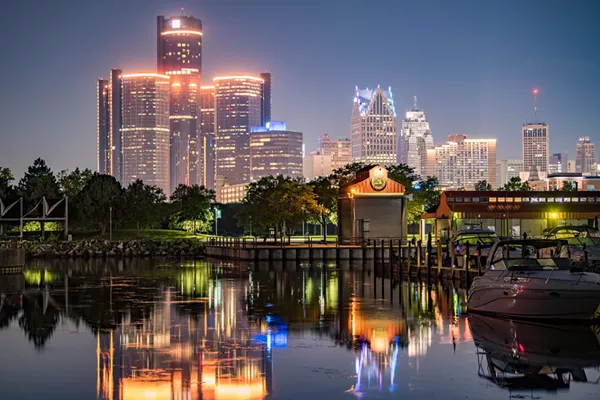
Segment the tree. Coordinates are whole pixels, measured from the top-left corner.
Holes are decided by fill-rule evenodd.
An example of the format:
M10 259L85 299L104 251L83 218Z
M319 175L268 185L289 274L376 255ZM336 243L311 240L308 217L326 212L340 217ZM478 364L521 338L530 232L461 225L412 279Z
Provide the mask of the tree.
M409 223L419 223L422 214L438 206L441 193L439 187L439 180L435 177L427 177L416 182L411 189L406 191L413 197L408 202L407 208L408 220Z
M67 170L63 170L58 173L57 179L60 190L62 194L70 198L74 198L78 193L82 191L87 184L89 182L93 175L92 171L88 169L81 170L77 167L74 171L70 172Z
M337 220L336 216L337 208L338 188L334 186L330 177L319 177L310 182L309 185L316 197L316 201L321 211L318 216L318 221L323 228L323 233L324 241L327 241L327 234L326 230L328 222L332 222Z
M12 172L9 168L0 167L0 199L5 199L5 200L13 195L14 189L12 183L14 180L14 176Z
M518 191L531 191L531 187L530 187L528 182L522 182L520 178L518 177L512 177L507 184L499 188L498 187L498 191L505 191L509 192Z
M563 181L563 184L561 189L560 190L564 192L576 192L577 190L577 184L572 181Z
M252 224L252 230L259 232L266 238L271 228L275 229L276 236L283 240L286 235L291 235L294 226L310 218L317 218L325 211L317 204L317 198L310 185L306 184L300 180L279 175L275 177L271 176L264 177L257 181L249 184L247 193L243 202L245 206L239 216L240 222L246 226Z
M170 199L174 204L175 213L174 218L179 227L184 227L187 222L191 222L191 229L193 233L199 231L207 231L210 227L210 223L213 219L213 212L212 208L216 197L214 191L208 189L203 186L196 185L188 186L181 184L175 190Z
M29 167L23 178L19 182L18 189L19 195L24 198L26 206L30 209L37 206L41 199L44 197L48 199L57 199L60 195L60 190L56 178L51 170L43 159L39 158L34 161L33 165ZM43 220L40 224L42 237L44 236L44 223Z
M337 188L342 187L350 183L355 179L356 173L362 169L367 165L361 162L355 162L346 165L343 167L333 171L330 177L333 183Z
M405 164L400 164L396 165L390 165L388 168L388 177L393 180L403 185L409 193L411 191L413 186L413 182L417 181L418 179L414 172L414 168L411 167Z
M76 197L75 202L81 221L88 226L99 228L103 236L109 223L110 210L112 207L114 216L122 200L122 188L119 182L113 176L94 173L88 183Z
M160 214L158 208L167 199L161 188L144 184L143 181L138 179L130 184L125 190L124 195L125 214L128 221L135 223L138 233L141 225L145 228L154 221L157 221Z
M490 185L487 181L488 180L481 180L476 183L474 187L475 191L491 191L492 189L491 183Z

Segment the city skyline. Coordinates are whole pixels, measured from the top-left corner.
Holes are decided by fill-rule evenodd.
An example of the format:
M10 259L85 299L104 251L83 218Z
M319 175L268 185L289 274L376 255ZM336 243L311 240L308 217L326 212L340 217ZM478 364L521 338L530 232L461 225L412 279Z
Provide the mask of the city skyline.
M435 4L374 6L363 12L351 1L341 12L339 30L331 29L328 18L315 18L308 33L306 23L318 4L309 2L272 7L273 1L259 1L251 6L241 2L227 1L199 6L193 2L183 1L167 6L156 1L119 3L121 13L114 16L115 33L107 32L103 23L82 24L101 7L93 4L86 10L70 6L69 2L49 5L36 2L30 25L18 24L28 7L24 4L2 7L13 16L3 28L23 38L23 45L31 50L15 56L2 66L4 89L2 119L5 123L0 150L0 162L11 167L19 176L36 157L44 157L54 170L95 167L95 81L110 68L121 68L125 72L154 70L156 50L156 15L177 15L180 6L204 23L203 56L206 61L205 81L222 74L272 72L277 80L273 93L273 117L286 121L304 134L307 150L315 149L319 134L328 133L334 139L348 137L348 106L354 85L374 87L378 84L393 86L397 111L401 114L410 109L412 96L417 95L434 131L441 137L457 132L466 132L470 138L498 138L498 159L519 158L510 142L518 139L520 125L533 119L532 88L539 87L538 118L553 126L550 153L564 150L574 155L577 137L569 132L589 136L594 143L600 139L594 127L599 124L593 108L600 96L595 89L600 81L595 71L600 55L584 39L597 36L599 28L593 22L600 8L592 2L568 6L541 7L535 2L488 6L466 2L459 4L470 9L469 15L461 15L459 7ZM377 58L348 63L350 52L344 38L352 21L359 16L388 19L387 7L408 16L428 11L436 32L419 34L421 48L412 51L419 62L413 67L401 62L402 56L383 51L385 45L372 42L374 33L359 39L360 44L372 44L371 50L381 52ZM443 31L452 37L438 45L440 31L493 12L520 27L532 14L558 27L551 32L537 33L521 28L514 30L496 23ZM521 54L536 44L553 63L540 71L536 63L520 62ZM271 22L253 31L253 44L245 40L245 26L240 19L260 16ZM49 15L71 16L72 26L54 31L44 19ZM382 24L389 32L384 42L401 42L402 35L411 30L410 21L401 29ZM42 85L46 90L32 98L18 88L25 82ZM577 108L579 118L567 120L560 111ZM50 79L66 65L78 63L59 79ZM312 52L309 58L300 41L307 33ZM333 12L335 3L321 6L322 16ZM37 109L37 118L26 118L26 110ZM326 33L327 45L315 42L315 38ZM447 59L453 54L452 65L431 61ZM329 93L325 100L314 96L316 91ZM233 15L226 12L233 4L240 10ZM449 13L454 18L451 24L441 16ZM276 17L295 15L284 23ZM510 46L515 38L521 38L513 50ZM16 44L11 43L8 50L16 53ZM470 35L482 31L481 39ZM331 107L328 113L319 112L325 107ZM514 4L518 4L520 13L514 12ZM283 28L288 35L277 35ZM574 78L564 81L565 73ZM72 31L80 31L79 35L68 35ZM338 51L330 51L332 42ZM377 32L386 34L381 26ZM54 47L49 43L62 43Z

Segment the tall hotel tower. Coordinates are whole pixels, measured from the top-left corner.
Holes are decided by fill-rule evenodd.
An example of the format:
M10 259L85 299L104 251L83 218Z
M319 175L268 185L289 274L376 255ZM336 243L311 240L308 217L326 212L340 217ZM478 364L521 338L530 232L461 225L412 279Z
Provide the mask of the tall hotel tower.
M249 183L251 178L250 169L250 132L252 127L260 126L263 114L264 81L260 76L231 76L217 77L213 79L215 98L215 152L216 176L221 178L230 185Z
M201 152L199 157L201 166L200 184L209 189L214 189L215 167L214 151L215 135L215 90L214 86L202 86L200 95L201 115L201 125L200 146Z
M415 95L413 109L406 112L406 117L402 121L401 132L398 144L398 163L406 164L413 169L417 176L425 176L427 172L427 150L434 149L434 144L432 135L429 124L423 111L419 110L417 106L417 101Z
M180 184L192 185L200 182L202 173L199 156L202 152L199 141L200 125L200 94L202 70L202 25L201 21L190 16L182 15L169 18L158 16L157 21L157 68L159 74L170 76L170 107L169 112L170 146L170 194Z
M391 89L385 90L379 87L373 90L368 89L360 90L356 86L351 121L351 134L352 156L353 160L358 162L383 164L387 165L395 163L397 158L396 115Z
M169 177L169 76L150 73L145 74L131 74L122 76L123 125L121 130L122 134L123 158L123 185L126 186L138 179L143 180L146 184L160 187L166 194L170 191Z
M109 75L109 80L101 79L97 80L97 172L104 174L108 174L114 176L118 181L122 182L123 178L122 173L122 138L121 134L122 118L122 106L121 102L122 96L122 71L119 69L111 69Z

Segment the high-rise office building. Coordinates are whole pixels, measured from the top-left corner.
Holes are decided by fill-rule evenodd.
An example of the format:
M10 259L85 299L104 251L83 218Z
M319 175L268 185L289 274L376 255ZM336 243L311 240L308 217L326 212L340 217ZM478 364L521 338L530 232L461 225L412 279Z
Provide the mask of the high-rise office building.
M414 169L414 173L418 176L425 176L427 167L427 150L434 149L434 143L430 127L424 112L418 109L415 96L413 109L406 112L406 117L402 121L400 136L398 140L398 155L397 159L398 163L403 163Z
M480 181L486 180L492 187L496 187L496 139L467 139L467 135L461 134L449 135L448 142L427 151L428 159L427 175L435 176L439 179L440 185L449 188L472 188Z
M499 187L506 185L510 180L512 178L519 178L520 174L523 170L523 161L515 159L511 159L507 160L501 160L497 161L496 166L496 186Z
M121 130L123 141L123 182L125 186L138 179L143 180L146 184L160 187L167 195L170 189L169 178L169 97L170 88L169 76L150 73L122 75L123 105L123 125Z
M251 179L254 181L269 175L275 176L279 175L296 178L302 177L303 173L302 168L302 152L303 136L301 132L288 131L285 123L281 122L270 121L265 126L257 127L253 127L250 134L250 153Z
M202 25L201 21L191 16L182 15L169 18L158 16L157 21L157 67L159 74L171 76L170 101L170 172L171 192L180 184L190 185L199 183L202 172L199 158L200 152L198 140L200 129L200 106L199 102L202 72Z
M535 173L544 175L548 173L549 150L549 128L548 124L535 122L536 123L527 123L522 126L523 167L525 172Z
M568 160L567 163L567 173L576 173L576 160Z
M310 154L305 156L303 160L303 175L306 180L312 180L318 177L331 175L332 171L332 160L330 155L325 155L318 152L313 152Z
M325 155L331 156L331 168L334 170L341 168L352 162L352 151L351 142L349 138L333 140L331 138L328 134L323 134L319 136L318 145L318 153Z
M116 178L119 182L123 182L122 140L122 135L121 131L122 123L122 70L118 69L111 69L109 75L108 109L109 113L109 128L110 148L112 153L111 158L111 170L110 174Z
M96 136L97 162L96 172L103 174L111 174L111 159L110 136L109 101L108 102L109 93L109 81L101 78L97 82L97 113Z
M368 89L361 90L356 86L351 121L351 135L352 157L354 161L370 164L394 164L397 158L396 115L391 88L384 90L379 86L375 89Z
M260 73L260 77L263 79L262 94L261 126L265 126L269 122L271 121L271 72Z
M576 147L576 172L584 174L589 174L593 172L594 168L594 164L597 163L596 159L596 155L594 143L591 142L590 137L586 136L584 137L579 137Z
M262 111L262 101L263 79L258 76L227 76L214 78L213 82L215 93L215 153L216 177L222 177L227 184L232 185L250 182L250 142L249 138L251 127L260 126Z
M568 155L567 153L556 153L551 155L548 165L548 175L555 174L560 174L568 172L567 171Z
M200 141L200 155L199 159L201 166L200 184L210 189L214 189L215 170L214 153L215 131L215 93L214 86L202 86L200 93L201 120Z

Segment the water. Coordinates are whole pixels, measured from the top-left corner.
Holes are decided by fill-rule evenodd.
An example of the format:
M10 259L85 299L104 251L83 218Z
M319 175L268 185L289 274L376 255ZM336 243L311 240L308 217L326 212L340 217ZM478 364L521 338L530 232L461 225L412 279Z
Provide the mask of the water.
M275 399L429 398L452 399L600 399L600 339L590 327L548 326L526 324L464 315L465 290L457 287L406 282L400 285L359 270L302 267L291 264L273 270L209 261L180 262L95 260L91 261L33 261L22 276L0 276L0 399L259 399L265 397Z

